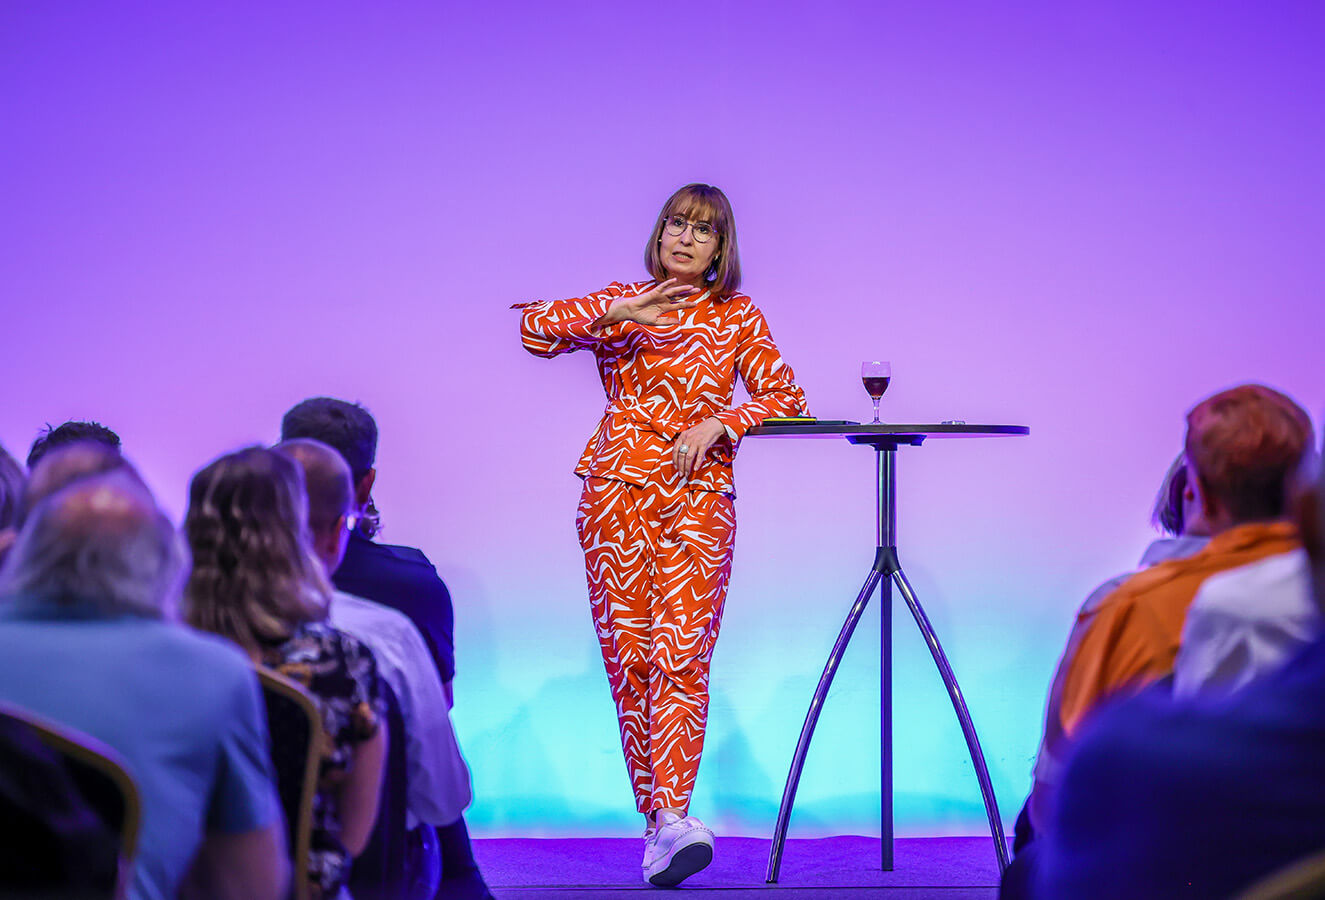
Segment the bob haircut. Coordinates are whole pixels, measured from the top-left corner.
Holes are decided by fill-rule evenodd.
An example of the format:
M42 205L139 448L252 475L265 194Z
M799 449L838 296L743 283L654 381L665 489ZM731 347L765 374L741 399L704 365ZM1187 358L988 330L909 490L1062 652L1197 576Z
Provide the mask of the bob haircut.
M681 215L693 221L705 221L713 226L718 238L718 249L710 268L704 275L704 283L713 293L727 295L737 292L741 281L741 271L737 238L731 204L725 194L718 188L708 184L692 183L677 190L664 204L658 216L645 248L645 268L655 280L664 281L668 276L661 259L659 250L665 221L673 215Z
M193 556L193 567L185 589L186 620L191 626L229 638L252 654L289 637L300 624L325 620L331 593L320 562L313 554L309 535L307 500L299 465L282 453L254 446L222 457L195 474L191 484L185 531Z

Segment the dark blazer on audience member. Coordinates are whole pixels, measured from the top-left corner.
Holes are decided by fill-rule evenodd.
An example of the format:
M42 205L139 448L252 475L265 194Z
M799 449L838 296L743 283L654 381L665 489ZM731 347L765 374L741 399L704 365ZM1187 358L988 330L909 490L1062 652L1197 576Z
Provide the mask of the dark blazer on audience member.
M1144 898L1227 897L1292 861L1325 848L1325 666L1325 643L1322 639L1275 673L1226 698L1174 702L1166 692L1152 690L1106 709L1084 729L1065 771L1050 833L1035 843L1042 844L1037 898Z
M356 533L351 535L343 561L333 576L334 585L340 590L399 610L410 618L423 636L443 682L450 682L456 674L453 635L453 610L449 591L426 556L420 550L409 547L376 543Z

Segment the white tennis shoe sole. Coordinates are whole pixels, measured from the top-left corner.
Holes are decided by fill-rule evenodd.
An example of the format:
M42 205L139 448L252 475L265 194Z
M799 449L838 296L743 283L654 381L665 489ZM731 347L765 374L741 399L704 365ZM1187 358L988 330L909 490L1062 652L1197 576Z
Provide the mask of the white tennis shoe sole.
M695 817L686 817L659 826L651 842L647 843L642 869L645 882L657 887L673 887L708 866L714 856L714 833Z

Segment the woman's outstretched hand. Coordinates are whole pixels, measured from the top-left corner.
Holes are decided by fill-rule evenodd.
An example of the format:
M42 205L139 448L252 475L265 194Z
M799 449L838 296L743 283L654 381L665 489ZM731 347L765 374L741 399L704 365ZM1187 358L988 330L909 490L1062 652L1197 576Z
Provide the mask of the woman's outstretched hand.
M691 285L678 283L675 278L669 278L645 293L632 297L619 299L612 303L607 313L596 322L594 326L601 327L624 321L632 321L640 324L654 326L674 326L678 324L675 319L663 319L664 313L692 308L697 305L697 301L687 299L696 293L697 289Z
M672 450L672 460L684 483L691 478L698 464L718 441L727 438L727 433L723 424L715 417L709 417L680 433L674 442Z

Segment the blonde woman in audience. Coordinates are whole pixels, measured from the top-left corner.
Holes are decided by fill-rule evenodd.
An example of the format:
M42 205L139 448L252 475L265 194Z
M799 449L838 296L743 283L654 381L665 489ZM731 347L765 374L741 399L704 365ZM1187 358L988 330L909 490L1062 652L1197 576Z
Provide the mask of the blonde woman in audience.
M376 817L385 753L385 735L381 727L382 701L375 660L363 643L325 624L331 590L309 539L307 501L299 465L281 454L261 448L250 448L222 457L196 474L191 485L185 528L194 563L185 591L186 619L195 627L228 637L243 648L255 663L266 665L303 684L317 701L330 742L314 807L314 828L309 867L317 898L344 897L350 859L364 850Z

